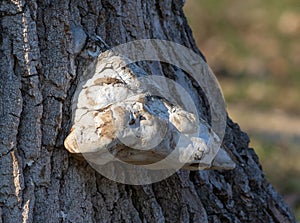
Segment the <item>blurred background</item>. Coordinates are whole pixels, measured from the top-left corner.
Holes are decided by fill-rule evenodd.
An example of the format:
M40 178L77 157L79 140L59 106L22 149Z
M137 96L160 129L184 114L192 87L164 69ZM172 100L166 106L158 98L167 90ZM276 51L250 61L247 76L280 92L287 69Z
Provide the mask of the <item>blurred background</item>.
M267 1L255 0L250 1L230 0L225 1L215 0L187 0L184 9L198 46L205 55L210 66L217 76L225 97L230 117L241 126L242 130L248 133L251 139L250 146L254 148L259 157L260 161L268 179L294 211L296 217L300 222L300 0L271 0Z

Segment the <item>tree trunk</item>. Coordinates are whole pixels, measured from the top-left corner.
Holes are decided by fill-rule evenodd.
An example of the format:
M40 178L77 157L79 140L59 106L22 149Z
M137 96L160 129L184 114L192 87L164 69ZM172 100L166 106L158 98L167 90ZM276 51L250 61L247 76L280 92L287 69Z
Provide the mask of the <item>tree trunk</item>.
M132 40L153 38L167 40L182 44L202 56L196 46L182 9L183 0L164 0L148 1L134 0L120 1L106 0L98 1L62 0L18 0L14 1L2 0L0 4L0 127L0 223L15 222L179 222L295 222L295 218L287 206L266 180L254 150L248 147L249 137L240 130L239 126L228 119L223 145L232 156L236 164L236 169L229 171L216 171L212 170L196 171L179 171L163 181L149 185L133 186L113 182L100 175L86 162L75 158L64 148L63 143L70 129L71 115L70 109L72 97L76 87L81 68L88 60L79 55L83 44L76 42L78 37L85 40L85 34L74 33L73 27L80 27L89 36L99 35L112 47ZM154 69L173 79L182 72L170 65L162 63L138 63L149 75ZM203 117L209 120L208 106L205 101L199 86L194 86L193 90L198 96L198 105L203 108Z

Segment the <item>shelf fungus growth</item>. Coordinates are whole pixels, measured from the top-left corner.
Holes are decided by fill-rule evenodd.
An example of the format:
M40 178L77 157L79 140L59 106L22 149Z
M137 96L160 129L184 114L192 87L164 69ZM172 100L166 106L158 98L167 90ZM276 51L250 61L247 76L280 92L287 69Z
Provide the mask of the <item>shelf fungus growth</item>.
M72 128L64 143L68 152L81 154L91 162L98 165L104 165L110 162L125 162L132 165L148 165L150 169L181 168L191 170L214 169L231 169L236 166L225 150L219 147L221 141L207 123L185 105L184 99L179 99L180 103L166 95L166 89L175 91L168 95L181 97L180 87L171 87L167 80L155 81L140 68L136 65L125 63L126 59L119 55L115 55L107 51L99 54L94 69L87 69L94 74L83 74L73 96L72 105Z

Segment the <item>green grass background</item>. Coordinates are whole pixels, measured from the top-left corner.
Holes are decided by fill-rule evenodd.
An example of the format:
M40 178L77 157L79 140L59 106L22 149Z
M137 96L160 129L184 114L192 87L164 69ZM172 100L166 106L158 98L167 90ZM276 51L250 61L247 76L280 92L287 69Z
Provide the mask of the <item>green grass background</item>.
M249 134L251 139L251 145L258 154L264 170L268 179L281 194L294 211L296 217L300 222L300 0L271 0L267 1L255 0L250 1L230 0L187 0L184 8L198 46L205 55L209 64L216 75L223 90L230 116L240 124L241 128Z

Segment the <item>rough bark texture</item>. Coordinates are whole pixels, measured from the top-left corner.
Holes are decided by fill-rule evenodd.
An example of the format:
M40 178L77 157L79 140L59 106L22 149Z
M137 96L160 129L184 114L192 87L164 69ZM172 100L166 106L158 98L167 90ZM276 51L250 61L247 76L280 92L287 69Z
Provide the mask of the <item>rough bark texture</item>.
M97 34L112 46L132 40L147 38L158 38L172 41L185 45L200 54L193 39L182 10L183 4L182 0L128 0L124 1L104 0L100 1L94 0L83 1L75 0L30 0L1 0L0 5L0 124L0 223L13 222L169 222L295 222L293 215L280 197L266 180L254 150L248 147L249 137L228 118L224 146L233 156L238 167L232 171L200 171L196 172L180 171L164 181L150 185L140 186L131 186L118 184L106 179L93 170L86 162L75 159L63 148L63 141L70 129L70 101L75 88L83 59L77 55L71 28L79 25L91 36ZM154 69L163 71L163 75L176 79L177 75L185 75L180 70L166 64L150 63L139 63L149 73ZM200 96L202 91L196 85L193 90L199 94L199 106L206 106ZM210 116L203 112L203 116Z

